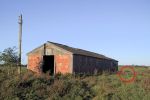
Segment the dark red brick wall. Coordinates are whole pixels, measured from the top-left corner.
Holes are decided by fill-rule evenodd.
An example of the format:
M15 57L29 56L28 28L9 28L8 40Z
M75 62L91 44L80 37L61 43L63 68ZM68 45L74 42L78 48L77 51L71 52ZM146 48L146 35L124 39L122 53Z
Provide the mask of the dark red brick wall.
M118 63L116 61L112 61L103 59L100 59L92 57L80 55L73 55L73 72L78 73L94 73L95 71L99 72L106 71L110 71L114 72L118 71Z

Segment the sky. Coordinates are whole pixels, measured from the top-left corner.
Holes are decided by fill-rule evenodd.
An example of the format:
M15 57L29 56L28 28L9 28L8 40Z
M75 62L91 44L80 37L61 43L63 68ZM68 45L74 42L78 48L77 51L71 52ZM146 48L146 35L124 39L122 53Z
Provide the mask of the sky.
M19 29L18 22L18 17L22 12L23 18L23 24L22 59L22 63L25 64L27 63L27 58L26 53L48 41L69 45L69 46L83 49L106 55L107 56L118 60L120 65L128 65L132 64L139 65L150 65L150 0L0 0L0 51L2 51L6 48L16 46L18 47L18 33Z

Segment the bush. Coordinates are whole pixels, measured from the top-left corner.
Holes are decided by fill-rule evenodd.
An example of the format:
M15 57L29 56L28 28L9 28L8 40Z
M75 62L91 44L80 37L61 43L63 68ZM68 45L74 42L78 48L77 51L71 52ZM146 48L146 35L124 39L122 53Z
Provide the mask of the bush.
M149 95L150 90L149 85L149 71L145 71L144 75L146 75L142 78L138 78L134 83L126 84L122 82L118 79L117 75L104 73L102 75L96 74L98 75L89 75L83 74L82 76L80 75L75 75L67 74L63 75L59 73L55 76L50 76L46 74L41 74L43 75L36 74L30 71L24 70L20 77L19 77L14 68L14 73L7 73L8 69L0 69L0 83L1 81L0 88L0 100L10 100L8 99L15 100L31 100L46 100L44 99L51 100L102 100L142 100L140 99L148 100L150 97L150 93Z

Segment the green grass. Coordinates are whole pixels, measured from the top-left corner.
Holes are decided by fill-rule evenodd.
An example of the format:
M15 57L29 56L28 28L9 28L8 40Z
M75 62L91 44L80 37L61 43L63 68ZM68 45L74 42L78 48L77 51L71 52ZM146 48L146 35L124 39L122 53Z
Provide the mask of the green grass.
M37 75L31 72L26 70L26 68L22 68L22 72L21 76L17 74L16 68L12 66L11 70L10 67L6 67L4 68L0 68L0 100L23 100L21 99L28 100L79 100L149 100L150 96L150 69L146 68L141 68L139 67L134 69L138 72L138 73L135 81L131 83L125 83L121 81L120 80L116 74L112 74L104 73L101 75L85 76L87 75L79 76L80 75L73 76L69 74L63 75L58 74L54 77L55 76L41 75ZM140 74L142 71L144 75Z

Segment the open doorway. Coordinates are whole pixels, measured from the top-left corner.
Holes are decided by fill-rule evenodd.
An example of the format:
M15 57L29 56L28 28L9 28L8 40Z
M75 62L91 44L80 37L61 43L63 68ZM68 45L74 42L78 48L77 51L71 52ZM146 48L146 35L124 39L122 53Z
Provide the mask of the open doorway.
M44 56L43 57L43 68L42 68L44 73L49 73L51 75L55 74L54 73L54 55L47 55L49 56L46 55Z

